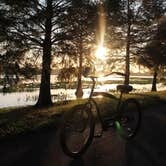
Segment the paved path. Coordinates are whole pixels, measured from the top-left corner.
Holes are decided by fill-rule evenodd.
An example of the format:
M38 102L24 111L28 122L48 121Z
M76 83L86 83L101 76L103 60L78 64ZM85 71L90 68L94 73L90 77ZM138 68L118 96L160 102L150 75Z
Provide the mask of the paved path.
M141 128L138 134L134 139L129 142L126 142L119 137L116 132L112 128L103 134L103 137L94 139L92 144L86 153L81 159L73 160L68 157L64 155L59 144L58 131L49 130L44 132L21 137L14 139L9 142L4 142L0 143L0 166L112 166L166 166L166 105L162 104L149 110L144 111L143 115L143 119L142 123Z

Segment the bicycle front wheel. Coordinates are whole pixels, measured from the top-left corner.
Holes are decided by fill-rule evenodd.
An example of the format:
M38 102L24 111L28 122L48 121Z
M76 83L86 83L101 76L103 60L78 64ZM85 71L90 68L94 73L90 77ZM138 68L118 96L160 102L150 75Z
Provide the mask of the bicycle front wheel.
M123 104L122 103L121 112L120 120L116 121L116 125L119 132L122 137L126 139L129 139L135 136L140 126L141 120L141 114L140 105L138 101L134 99L130 98L130 99L125 100Z
M86 104L84 104L78 105L74 107L65 115L64 120L60 134L60 142L63 150L65 154L71 157L78 157L84 153L86 153L85 152L91 143L93 138L94 132L94 124L95 126L94 118L91 111L90 103Z

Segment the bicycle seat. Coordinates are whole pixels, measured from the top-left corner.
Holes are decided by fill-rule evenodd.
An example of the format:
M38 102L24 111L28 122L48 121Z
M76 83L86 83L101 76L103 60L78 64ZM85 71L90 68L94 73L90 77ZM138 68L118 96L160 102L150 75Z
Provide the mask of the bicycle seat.
M127 93L131 91L132 91L133 87L130 85L117 85L117 90L121 92L122 93Z

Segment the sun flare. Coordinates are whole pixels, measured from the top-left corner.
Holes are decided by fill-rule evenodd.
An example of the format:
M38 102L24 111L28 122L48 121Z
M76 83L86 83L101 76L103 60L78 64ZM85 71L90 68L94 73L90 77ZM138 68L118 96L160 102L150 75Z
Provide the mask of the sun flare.
M96 58L101 59L105 59L106 53L106 48L102 46L99 46L96 51L96 55L95 53L96 57Z

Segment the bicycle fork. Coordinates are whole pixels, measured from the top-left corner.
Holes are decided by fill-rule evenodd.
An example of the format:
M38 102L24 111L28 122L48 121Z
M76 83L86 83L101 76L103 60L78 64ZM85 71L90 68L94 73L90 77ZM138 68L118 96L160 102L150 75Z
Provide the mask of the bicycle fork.
M95 137L101 137L103 133L103 131L109 130L107 129L111 127L116 128L118 128L116 129L120 128L120 124L119 122L121 118L121 114L120 111L121 111L120 109L122 101L123 92L121 92L120 95L116 109L117 114L114 116L114 117L103 120L101 117L100 111L97 109L97 113L99 118L99 121L101 125L102 130L100 134L95 135Z

